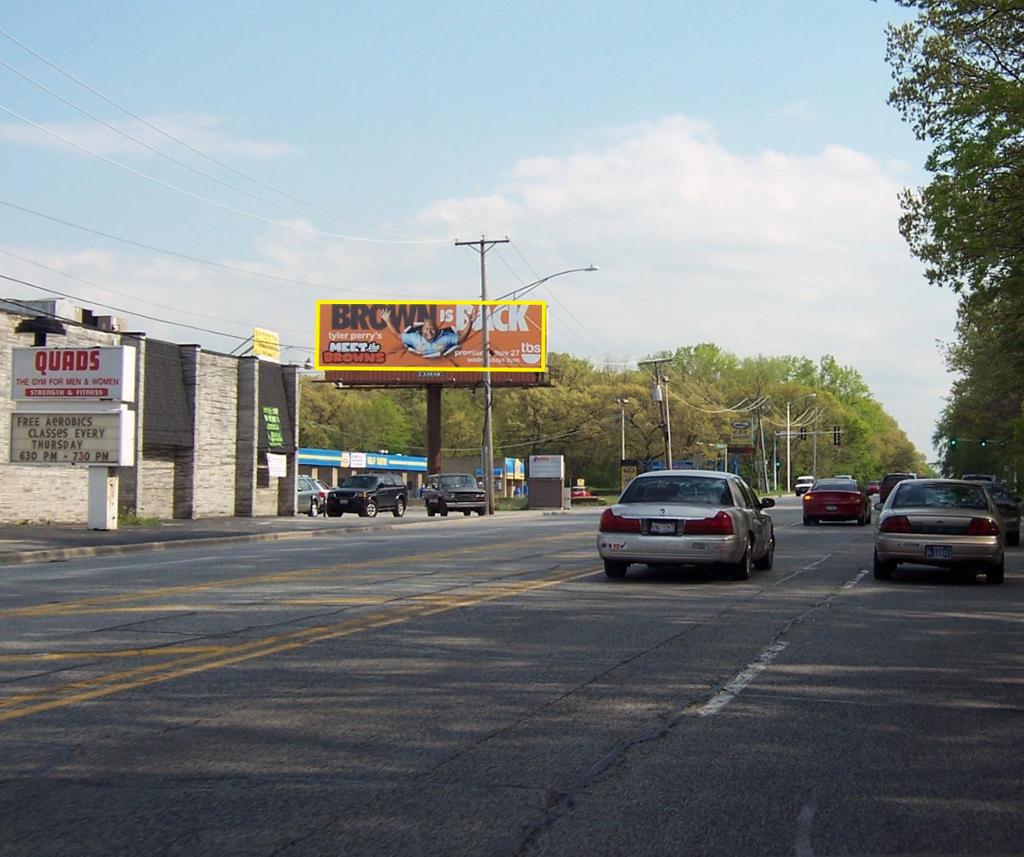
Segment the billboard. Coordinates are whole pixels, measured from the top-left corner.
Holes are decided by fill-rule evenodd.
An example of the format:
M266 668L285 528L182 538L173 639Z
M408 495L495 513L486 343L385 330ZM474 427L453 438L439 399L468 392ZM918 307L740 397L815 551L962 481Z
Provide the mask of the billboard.
M135 397L135 348L122 346L91 347L14 347L12 357L12 399L18 402L40 401L105 400L132 402Z
M316 306L314 367L320 371L337 370L368 372L423 371L450 373L512 372L541 373L546 372L546 304L541 301L475 301L415 303L318 301ZM489 367L483 368L482 327L485 314L488 320Z

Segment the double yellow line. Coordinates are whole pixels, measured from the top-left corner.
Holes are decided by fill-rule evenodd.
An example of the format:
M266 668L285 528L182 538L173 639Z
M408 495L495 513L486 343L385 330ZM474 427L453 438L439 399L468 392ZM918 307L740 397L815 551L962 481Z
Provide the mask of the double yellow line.
M480 586L475 590L443 595L431 594L397 599L392 607L357 616L335 623L312 627L250 641L231 646L167 648L124 650L140 656L167 655L176 659L108 674L36 692L17 695L0 700L0 723L55 709L62 708L142 687L306 647L313 644L399 624L454 610L518 596L592 574L599 569L595 567L584 571L563 572L539 579Z

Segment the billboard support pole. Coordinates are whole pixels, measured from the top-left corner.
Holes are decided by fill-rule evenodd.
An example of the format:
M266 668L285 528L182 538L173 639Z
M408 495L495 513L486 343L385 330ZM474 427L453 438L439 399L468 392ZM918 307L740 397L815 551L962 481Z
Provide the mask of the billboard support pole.
M494 461L492 415L492 387L489 370L490 364L489 333L489 323L490 309L485 303L482 309L482 358L484 375L483 386L484 408L483 445L483 459L484 483L488 515L493 515L495 511L494 482ZM484 235L478 241L455 241L455 246L472 246L480 255L481 301L487 302L486 253L496 245L510 242L508 238L487 240Z

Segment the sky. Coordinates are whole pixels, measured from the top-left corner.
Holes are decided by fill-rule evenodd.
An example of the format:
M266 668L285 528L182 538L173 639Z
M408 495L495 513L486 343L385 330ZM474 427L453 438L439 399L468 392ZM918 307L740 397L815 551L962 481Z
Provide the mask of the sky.
M892 83L885 57L885 26L908 17L892 0L675 0L671 2L334 2L58 0L7 0L0 15L0 273L33 285L0 281L2 297L40 300L57 291L119 316L151 336L230 353L258 326L279 331L286 361L302 363L312 350L315 300L471 300L480 296L479 257L455 239L510 238L486 256L491 297L559 271L596 264L599 271L558 276L530 294L549 303L549 348L617 368L658 352L709 341L740 356L795 354L818 360L824 353L858 369L876 397L930 459L932 432L950 385L940 347L954 338L956 299L929 284L898 231L899 191L927 183L926 148L885 101Z

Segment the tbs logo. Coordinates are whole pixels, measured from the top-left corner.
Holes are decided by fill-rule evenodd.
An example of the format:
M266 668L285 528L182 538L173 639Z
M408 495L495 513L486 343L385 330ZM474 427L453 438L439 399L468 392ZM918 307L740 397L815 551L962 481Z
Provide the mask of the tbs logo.
M527 364L539 364L541 359L541 346L537 344L522 342L520 348L523 362Z

